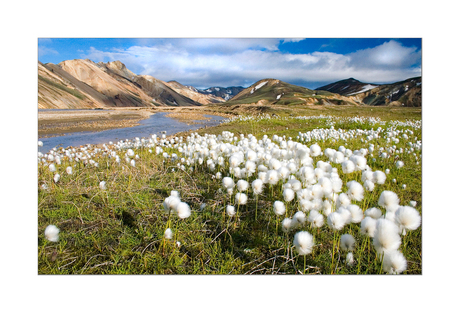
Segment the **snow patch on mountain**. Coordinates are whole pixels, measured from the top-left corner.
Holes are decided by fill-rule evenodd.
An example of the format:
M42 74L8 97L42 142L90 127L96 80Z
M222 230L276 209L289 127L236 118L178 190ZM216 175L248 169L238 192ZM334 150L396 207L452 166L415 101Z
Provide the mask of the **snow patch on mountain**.
M375 88L379 86L375 85L368 84L364 86L363 86L361 90L357 92L349 94L347 95L349 96L364 92L366 92L367 91Z

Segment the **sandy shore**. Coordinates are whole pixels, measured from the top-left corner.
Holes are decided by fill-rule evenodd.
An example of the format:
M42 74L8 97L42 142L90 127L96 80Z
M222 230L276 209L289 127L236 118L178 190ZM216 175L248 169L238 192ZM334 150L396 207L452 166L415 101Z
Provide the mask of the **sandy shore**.
M139 125L139 121L147 118L156 112L167 112L167 116L188 124L196 124L196 121L203 121L211 119L203 115L217 115L225 117L231 116L204 106L199 107L166 107L144 108L113 108L101 110L72 110L50 111L38 111L38 135L41 137L48 137L59 136L63 134L84 131L100 131L109 129L131 127Z
M55 111L38 111L38 135L41 137L48 137L57 136L66 133L85 131L99 131L116 128L132 127L138 125L140 120L145 119L155 113L155 109L136 109L117 108L108 110L77 110Z

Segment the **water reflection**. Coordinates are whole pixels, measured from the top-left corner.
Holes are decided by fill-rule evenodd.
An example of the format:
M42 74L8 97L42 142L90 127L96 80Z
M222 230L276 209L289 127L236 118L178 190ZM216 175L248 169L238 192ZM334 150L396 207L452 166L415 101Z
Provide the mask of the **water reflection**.
M188 125L172 118L166 117L167 112L159 112L141 121L139 126L107 130L98 132L85 132L71 133L63 136L47 138L39 138L43 143L43 147L39 147L41 152L46 152L55 147L60 146L66 148L69 146L78 146L88 144L98 144L107 143L111 141L115 142L121 140L146 137L148 137L154 134L160 135L160 132L165 131L168 136L183 131L194 130L206 126L215 126L221 123L226 118L212 115L203 115L212 119L209 120L195 121L197 124Z

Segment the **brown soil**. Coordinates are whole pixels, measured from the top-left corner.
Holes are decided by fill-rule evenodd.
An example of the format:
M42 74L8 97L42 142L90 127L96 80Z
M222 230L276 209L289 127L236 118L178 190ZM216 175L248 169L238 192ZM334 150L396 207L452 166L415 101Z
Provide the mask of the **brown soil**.
M41 137L47 137L58 136L67 133L86 131L99 131L116 128L132 127L138 125L140 120L147 118L155 112L153 109L131 109L121 109L106 110L102 111L96 110L74 110L64 111L42 112L38 112L38 135Z

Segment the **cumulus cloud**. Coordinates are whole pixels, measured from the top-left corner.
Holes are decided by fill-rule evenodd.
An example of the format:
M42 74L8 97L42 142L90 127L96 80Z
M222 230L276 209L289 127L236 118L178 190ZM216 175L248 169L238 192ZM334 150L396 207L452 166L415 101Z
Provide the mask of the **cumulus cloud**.
M185 85L192 85L198 88L204 88L214 86L230 86L241 85L246 87L260 79L273 78L312 88L334 81L353 77L364 82L381 83L398 81L411 77L421 75L421 52L413 47L406 47L395 41L388 41L377 47L361 50L348 54L343 54L328 52L316 52L305 54L297 54L281 52L278 47L287 40L269 38L253 39L204 39L153 39L140 41L139 44L125 49L116 49L109 51L103 51L93 48L86 52L84 57L97 61L108 61L119 60L135 73L147 75L166 81L175 80Z

